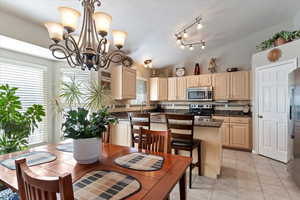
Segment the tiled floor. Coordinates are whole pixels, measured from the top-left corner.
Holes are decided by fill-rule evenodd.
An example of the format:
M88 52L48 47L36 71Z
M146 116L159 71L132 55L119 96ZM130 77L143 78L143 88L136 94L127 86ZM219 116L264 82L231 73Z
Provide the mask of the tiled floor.
M261 156L245 152L229 150L224 150L223 157L222 176L217 180L204 177L200 177L194 174L193 179L193 189L188 189L188 199L191 200L264 200L300 200L300 191L292 181L287 171L287 166L283 164ZM171 199L179 199L178 185L170 195Z

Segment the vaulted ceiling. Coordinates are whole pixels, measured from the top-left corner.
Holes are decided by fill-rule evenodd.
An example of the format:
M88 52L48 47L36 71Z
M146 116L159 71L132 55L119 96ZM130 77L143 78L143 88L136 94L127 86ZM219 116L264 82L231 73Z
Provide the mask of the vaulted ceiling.
M200 15L203 17L203 22L204 28L199 31L193 31L189 39L198 40L204 39L207 43L207 50L212 50L235 40L239 40L253 33L263 29L285 21L292 18L300 9L300 1L292 0L252 0L250 1L240 0L141 0L103 0L102 5L99 10L109 13L113 18L112 29L121 29L127 31L129 35L126 45L126 49L134 59L140 62L147 58L152 58L154 67L161 67L175 64L191 57L201 54L202 50L196 48L192 53L188 50L182 50L177 46L173 35L177 31L183 26L189 23L193 22L194 18ZM83 11L78 0L0 0L0 11L4 11L42 26L42 23L48 21L59 21L59 14L56 7L63 6L68 6Z

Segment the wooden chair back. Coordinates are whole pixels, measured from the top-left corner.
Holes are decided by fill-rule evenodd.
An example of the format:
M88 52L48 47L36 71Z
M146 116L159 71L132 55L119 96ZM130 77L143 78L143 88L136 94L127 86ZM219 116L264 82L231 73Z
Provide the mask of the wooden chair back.
M19 192L20 200L58 200L56 199L65 200L74 200L74 196L73 191L71 174L67 174L62 176L56 177L46 177L37 175L33 171L29 169L26 163L26 159L15 160ZM58 193L59 199L57 196Z
M141 127L146 128L149 130L151 129L150 117L151 117L150 113L129 113L128 117L129 117L131 129L131 135L132 147L134 147L134 143L138 143L139 137L139 130Z
M171 147L170 140L171 134L170 130L166 131L156 131L144 129L141 126L139 136L140 140L138 144L138 147L141 151L142 149L145 150L154 152L167 153L171 153Z
M192 142L194 137L194 115L188 115L170 114L166 114L166 118L167 126L168 130L171 130L171 133L172 139L185 140Z

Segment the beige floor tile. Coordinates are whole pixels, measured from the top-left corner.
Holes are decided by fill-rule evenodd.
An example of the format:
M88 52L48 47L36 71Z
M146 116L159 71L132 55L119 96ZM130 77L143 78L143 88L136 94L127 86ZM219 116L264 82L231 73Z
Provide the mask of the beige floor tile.
M300 189L295 185L287 171L287 167L285 164L257 155L246 152L242 152L231 150L224 150L223 155L223 162L221 175L218 180L198 176L195 170L193 176L193 189L188 189L188 199L191 200L300 200ZM178 200L179 198L178 184L170 195L170 199Z

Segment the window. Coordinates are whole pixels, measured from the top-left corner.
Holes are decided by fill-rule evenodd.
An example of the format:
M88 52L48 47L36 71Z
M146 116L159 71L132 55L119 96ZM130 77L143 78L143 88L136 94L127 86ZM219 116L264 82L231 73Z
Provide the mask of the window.
M145 104L147 101L147 80L142 78L137 78L136 83L136 99L132 101L132 104Z
M47 104L48 94L47 79L46 72L47 68L42 66L37 66L33 64L24 63L13 64L9 64L5 62L0 62L0 84L7 84L18 89L16 93L20 98L22 105L24 111L29 107L34 104L41 104L44 108L46 112L46 117L44 117L43 121L39 124L37 129L29 136L29 144L36 144L46 142L48 141L48 130L47 123L48 125L47 114Z
M62 74L61 78L62 82L70 82L72 78L75 78L75 81L82 84L81 85L80 91L84 94L88 93L87 92L87 87L90 82L90 74L88 71L84 71L80 69L66 68L61 68L61 74Z

